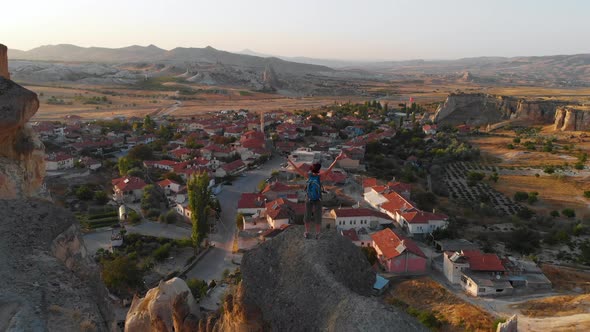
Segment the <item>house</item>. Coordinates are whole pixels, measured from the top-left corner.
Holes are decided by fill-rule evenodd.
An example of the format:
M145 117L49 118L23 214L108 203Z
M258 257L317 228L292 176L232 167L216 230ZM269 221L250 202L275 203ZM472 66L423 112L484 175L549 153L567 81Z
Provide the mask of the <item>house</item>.
M384 229L371 235L372 241L372 246L377 253L377 257L380 264L384 270L390 273L401 274L422 274L426 272L426 264L427 260L426 256L418 246L410 239L404 237L396 233L388 228Z
M187 160L191 158L195 155L195 151L191 149L187 148L183 148L179 147L169 152L171 156L177 159L182 160Z
M346 230L364 228L375 228L381 226L390 225L393 223L393 219L385 213L366 208L342 208L338 209L332 209L330 213L334 219L337 229Z
M299 220L302 220L305 209L305 205L302 203L295 203L283 198L280 198L267 203L265 204L267 221L270 228L279 228L284 225L292 224Z
M358 170L360 167L360 160L353 159L348 156L349 155L344 154L344 156L342 159L338 160L337 165L341 168L345 169L346 170Z
M266 204L266 199L263 194L255 193L242 193L238 202L237 208L237 212L246 215L254 215L263 216L266 209L265 202Z
M441 228L442 229L446 228L448 221L448 216L440 213L433 213L417 210L413 211L400 211L396 212L398 216L397 220L401 227L410 232L413 236L418 235L423 235L431 233L437 229Z
M460 252L445 252L443 256L443 271L447 279L454 284L460 284L464 291L473 296L500 295L505 295L512 294L514 290L513 286L508 279L504 277L505 268L497 255L489 253L483 253L478 250L463 250Z
M70 169L74 167L74 159L71 155L61 152L56 153L51 153L45 156L45 161L46 171L54 171L61 170Z
M295 203L298 199L300 193L302 197L304 193L302 190L302 186L294 185L287 185L280 182L274 182L266 185L262 192L263 195L269 200L275 200L279 198L286 198L295 199ZM294 198L293 195L297 195Z
M223 177L235 175L246 169L246 166L244 162L240 159L239 159L232 162L222 165L218 168L215 171L215 177Z
M178 162L170 160L149 161L145 160L143 163L146 168L154 168L161 169L167 171L174 171L175 166L177 166Z
M182 185L170 179L165 179L156 183L158 186L163 189L166 195L170 195L172 193L178 193L181 189Z
M79 160L85 167L86 167L93 171L97 170L98 169L102 166L102 162L98 160L94 159L90 157L84 157Z
M339 231L340 235L341 235L351 240L356 246L361 247L368 247L372 245L372 240L365 228L358 229L353 228L346 230L342 229Z
M127 176L112 180L113 190L114 192L113 199L118 202L134 202L139 200L143 195L143 189L147 184L140 178L131 176Z
M429 125L427 124L422 127L424 134L429 135L433 135L437 133L437 125L435 124Z

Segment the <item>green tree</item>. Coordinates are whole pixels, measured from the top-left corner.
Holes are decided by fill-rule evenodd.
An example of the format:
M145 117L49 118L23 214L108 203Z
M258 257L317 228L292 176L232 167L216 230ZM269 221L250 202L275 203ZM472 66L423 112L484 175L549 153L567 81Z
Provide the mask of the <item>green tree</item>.
M96 200L98 204L103 205L107 203L108 201L108 197L105 191L96 191L94 194L94 200Z
M188 182L187 185L189 200L189 207L192 212L191 216L192 228L191 238L196 252L200 244L207 234L207 219L209 206L209 202L211 193L209 187L209 178L207 172L201 172L191 177Z
M103 267L101 275L103 281L108 288L115 293L120 294L124 292L137 290L143 285L143 273L137 266L136 262L127 257L121 256L120 257L116 257L112 260L103 259L102 262Z
M145 145L137 145L129 150L127 157L130 159L143 161L146 160L150 160L154 158L153 153L153 151L149 146Z
M146 115L143 122L143 129L146 131L150 131L154 129L156 124L155 123L151 118L149 115Z
M87 185L81 185L76 191L75 193L77 198L81 200L89 200L93 198L93 193Z
M197 299L201 298L206 295L208 288L208 287L207 283L203 280L193 278L186 280L187 285L191 291L192 294L195 299Z
M141 209L145 211L154 210L160 210L160 206L163 199L162 194L154 185L150 184L145 186L143 190L143 195L141 201Z
M171 224L175 222L176 222L177 218L177 214L175 210L172 209L168 211L165 216L165 219L164 219L166 223Z
M266 187L267 184L265 180L264 179L260 181L259 182L258 184L257 187L258 192L262 192Z
M566 208L562 210L562 214L567 217L570 218L574 218L576 215L575 210L574 210L570 208Z

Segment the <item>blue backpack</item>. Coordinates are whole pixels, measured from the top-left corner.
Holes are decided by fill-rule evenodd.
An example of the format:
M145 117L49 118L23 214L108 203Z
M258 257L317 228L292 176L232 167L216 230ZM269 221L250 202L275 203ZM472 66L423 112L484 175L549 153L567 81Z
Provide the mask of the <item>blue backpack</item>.
M317 201L321 200L321 192L322 190L321 186L320 177L321 176L317 175L310 174L306 185L307 198L311 201Z

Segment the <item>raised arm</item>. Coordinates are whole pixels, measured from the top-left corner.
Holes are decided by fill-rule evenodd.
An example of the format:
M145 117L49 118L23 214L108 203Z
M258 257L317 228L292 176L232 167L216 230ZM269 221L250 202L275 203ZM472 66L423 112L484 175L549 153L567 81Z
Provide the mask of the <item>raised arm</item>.
M335 159L333 162L325 172L322 172L322 174L326 174L330 173L335 166L338 161L343 158L343 152L341 152Z
M306 177L306 173L298 168L289 157L287 157L287 161L292 165L296 172L300 174L302 177Z

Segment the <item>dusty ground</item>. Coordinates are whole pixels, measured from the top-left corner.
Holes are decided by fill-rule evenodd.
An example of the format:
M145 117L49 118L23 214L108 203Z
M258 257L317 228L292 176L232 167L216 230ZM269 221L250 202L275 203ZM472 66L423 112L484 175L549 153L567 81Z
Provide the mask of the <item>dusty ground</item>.
M544 273L551 281L555 290L566 291L571 291L582 292L587 294L590 293L590 272L581 271L579 270L562 266L556 266L548 264L543 264L541 267Z
M583 217L589 213L590 200L584 198L583 194L585 190L590 190L590 182L584 178L574 177L543 176L537 177L530 175L501 175L497 183L490 182L490 185L496 189L509 197L513 197L515 192L519 191L526 192L538 192L539 201L532 205L524 204L542 215L547 215L553 210L561 211L565 208L571 208L576 210L576 216Z
M573 295L557 296L534 300L514 305L513 308L520 310L522 314L534 318L543 317L570 316L576 314L586 313L590 312L590 294L585 294L583 295Z
M437 318L446 320L446 322L441 330L445 331L490 331L494 323L494 317L482 309L474 305L467 303L451 293L442 286L428 277L423 277L418 279L406 280L398 282L392 285L392 289L386 296L386 301L402 301L412 307L422 310L433 312Z

